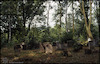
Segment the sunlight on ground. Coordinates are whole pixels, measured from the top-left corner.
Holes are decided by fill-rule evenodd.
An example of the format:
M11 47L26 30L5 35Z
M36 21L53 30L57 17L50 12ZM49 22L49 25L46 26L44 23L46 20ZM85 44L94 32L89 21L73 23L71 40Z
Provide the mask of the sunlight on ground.
M39 50L22 50L21 52L15 53L14 52L12 48L7 49L9 48L4 48L2 49L1 50L1 58L3 58L7 57L8 58L10 62L16 61L19 62L17 61L22 61L28 63L26 62L38 63L36 62L50 63L63 63L61 62L66 63L71 63L75 62L84 63L91 62L89 63L93 62L91 63L96 62L98 62L99 57L99 53L95 53L88 55L84 54L84 50L80 50L80 52L76 52L76 53L71 51L73 49L71 48L68 49L70 50L72 54L72 57L63 56L63 52L59 50L55 52L54 52L51 54L40 53ZM97 48L96 46L96 50L99 50L98 46ZM86 48L85 46L84 49ZM93 59L94 58L96 59Z

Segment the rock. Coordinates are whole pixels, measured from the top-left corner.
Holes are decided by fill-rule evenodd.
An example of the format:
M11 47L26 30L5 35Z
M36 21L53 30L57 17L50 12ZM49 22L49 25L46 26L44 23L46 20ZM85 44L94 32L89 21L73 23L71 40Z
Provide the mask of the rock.
M40 50L41 52L45 52L46 54L54 52L53 51L53 47L49 42L46 42L42 44L41 42L40 46Z
M67 43L57 43L57 49L59 50L63 50L67 49L68 45L67 47Z
M45 47L45 53L52 53L53 52L53 48L51 44L46 44Z
M40 52L45 52L45 48L41 42L40 45Z

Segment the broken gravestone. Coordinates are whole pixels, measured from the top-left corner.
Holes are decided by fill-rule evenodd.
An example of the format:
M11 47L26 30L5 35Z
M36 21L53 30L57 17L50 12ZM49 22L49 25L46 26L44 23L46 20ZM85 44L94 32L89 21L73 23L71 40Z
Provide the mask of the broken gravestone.
M22 50L26 50L27 47L23 41L21 44L18 44L14 46L14 51L16 52L20 52Z
M44 42L46 43L41 44L43 43L40 43L40 51L46 53L46 54L54 52L53 51L53 46L48 42Z
M56 45L58 50L64 50L68 48L68 47L67 43L57 43L57 45Z
M45 52L45 46L44 48L43 43L40 43L40 52Z
M53 52L53 48L51 44L47 42L48 43L43 43L43 45L45 48L45 53L52 53Z

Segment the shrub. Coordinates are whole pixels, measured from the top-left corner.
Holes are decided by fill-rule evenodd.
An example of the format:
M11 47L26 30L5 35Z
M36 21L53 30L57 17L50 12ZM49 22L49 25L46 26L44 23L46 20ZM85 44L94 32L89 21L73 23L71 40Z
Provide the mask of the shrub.
M69 40L73 40L73 34L70 32L66 33L68 32L64 32L61 37L61 40L59 41L63 42L67 42Z

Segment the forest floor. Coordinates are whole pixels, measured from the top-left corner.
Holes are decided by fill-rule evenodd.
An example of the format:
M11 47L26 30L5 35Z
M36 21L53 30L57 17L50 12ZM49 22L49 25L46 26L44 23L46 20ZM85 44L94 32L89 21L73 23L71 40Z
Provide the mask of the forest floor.
M33 63L31 64L36 63L98 63L100 59L99 52L94 53L90 54L86 54L85 55L84 50L86 47L83 48L83 49L78 52L74 52L73 53L72 48L68 48L68 50L70 50L72 54L72 57L63 56L61 53L63 52L61 50L55 51L55 52L51 54L47 54L39 52L39 49L33 50L23 50L20 52L14 53L14 50L11 48L2 48L1 51L1 60L0 58L1 62L5 62L7 61L7 59L9 63L14 63L12 64L16 63L20 64L29 63ZM99 51L99 47L95 47L97 48L95 49ZM2 59L4 59L7 58L6 61L4 60Z

